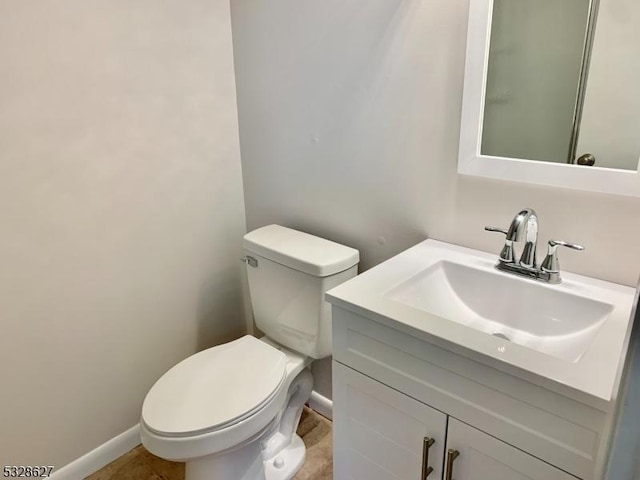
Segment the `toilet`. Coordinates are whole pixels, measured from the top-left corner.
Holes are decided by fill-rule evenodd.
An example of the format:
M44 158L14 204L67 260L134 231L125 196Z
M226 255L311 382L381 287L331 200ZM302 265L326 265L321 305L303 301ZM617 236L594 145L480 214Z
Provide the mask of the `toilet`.
M162 458L186 463L185 480L290 480L304 463L306 452L304 444L296 432L303 406L310 396L313 384L310 368L312 361L331 355L331 314L329 305L324 299L324 292L357 275L358 250L275 224L249 232L243 241L251 302L256 325L266 335L259 339L250 335L197 353L179 363L162 376L149 391L143 403L140 426L142 443L152 453Z

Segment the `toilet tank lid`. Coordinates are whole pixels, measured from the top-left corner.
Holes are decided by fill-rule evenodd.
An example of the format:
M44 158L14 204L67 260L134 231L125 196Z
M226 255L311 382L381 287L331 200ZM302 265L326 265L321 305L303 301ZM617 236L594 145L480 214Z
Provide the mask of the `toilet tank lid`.
M286 266L318 277L325 277L346 270L359 262L359 251L355 249L312 235L292 229L274 224L259 228L245 235L243 244L245 249L250 252Z

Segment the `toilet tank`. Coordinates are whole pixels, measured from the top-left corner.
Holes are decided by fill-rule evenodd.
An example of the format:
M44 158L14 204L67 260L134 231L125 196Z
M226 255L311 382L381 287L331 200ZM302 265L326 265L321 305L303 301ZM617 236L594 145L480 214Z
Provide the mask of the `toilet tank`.
M331 355L331 307L324 299L324 292L357 275L357 265L359 261L359 252L352 248L295 230L277 225L269 225L245 234L243 245L247 258L246 264L251 302L255 322L258 328L275 341L298 352L317 359Z

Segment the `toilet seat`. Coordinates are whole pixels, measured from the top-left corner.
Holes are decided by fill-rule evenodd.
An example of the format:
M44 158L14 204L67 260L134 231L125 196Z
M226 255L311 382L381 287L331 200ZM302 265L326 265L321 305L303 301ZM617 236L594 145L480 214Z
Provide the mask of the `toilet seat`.
M148 431L163 437L190 437L220 430L244 420L262 410L277 397L285 381L287 357L283 352L251 336L247 335L235 341L200 352L182 361L162 376L151 389L144 400L142 411L142 422Z

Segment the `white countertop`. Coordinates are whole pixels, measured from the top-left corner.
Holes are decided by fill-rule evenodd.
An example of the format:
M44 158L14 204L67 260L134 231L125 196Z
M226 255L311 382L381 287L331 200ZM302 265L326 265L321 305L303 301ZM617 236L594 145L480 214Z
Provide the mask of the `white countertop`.
M631 315L635 293L633 288L562 271L563 282L558 285L545 285L535 280L525 279L506 273L495 271L496 255L434 240L426 240L328 292L326 298L328 302L417 336L462 355L589 404L597 408L609 410L616 396L627 350L631 326ZM388 293L410 278L442 260L468 265L526 282L534 282L545 287L611 304L615 307L593 338L592 342L577 361L570 361L507 341L392 299Z

